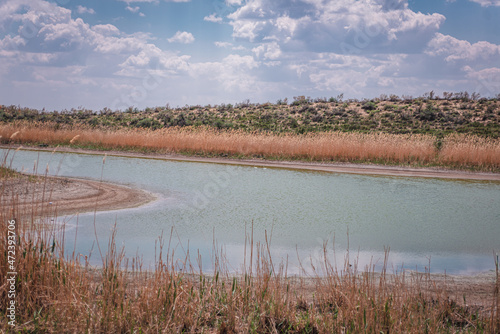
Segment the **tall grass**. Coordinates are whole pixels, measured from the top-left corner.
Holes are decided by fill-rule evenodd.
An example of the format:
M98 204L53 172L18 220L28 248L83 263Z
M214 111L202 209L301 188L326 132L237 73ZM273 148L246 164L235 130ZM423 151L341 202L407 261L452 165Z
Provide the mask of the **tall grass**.
M478 168L484 170L500 170L500 141L462 135L451 135L441 140L440 145L436 145L437 138L429 135L401 135L374 133L370 134L333 132L319 133L310 133L305 135L253 133L238 131L220 131L211 129L191 128L166 128L154 131L141 129L127 130L97 130L89 128L60 128L54 125L21 124L21 125L0 125L0 140L4 143L12 143L64 145L104 149L131 150L154 150L163 152L214 155L227 155L243 157L261 157L271 159L297 159L313 161L368 162L393 164L428 165L439 165L457 168Z
M383 272L375 272L372 266L359 272L357 263L346 262L341 269L328 262L328 248L325 243L322 267L309 277L288 277L286 263L276 263L271 259L268 241L254 242L252 232L245 236L246 265L240 274L230 274L223 253L214 244L213 273L207 274L201 271L201 258L194 264L188 257L179 263L164 239L159 239L159 256L153 271L144 271L139 258L125 259L123 250L117 248L113 233L109 240L107 250L101 254L102 266L93 269L89 263L90 254L65 253L64 227L49 224L57 212L39 217L39 205L27 206L6 198L3 191L0 195L0 250L0 276L3 280L8 270L7 250L7 220L17 217L16 264L16 328L9 327L4 306L9 301L6 282L0 282L0 331L14 330L23 332L76 333L237 333L374 333L499 332L498 305L482 309L460 305L447 295L445 287L434 281L428 273L413 273L387 274L387 250ZM3 174L2 187L13 175Z
M442 150L440 151L439 158L443 163L453 165L468 165L482 167L490 167L498 168L500 165L500 140L497 140L467 135L450 135L444 139Z

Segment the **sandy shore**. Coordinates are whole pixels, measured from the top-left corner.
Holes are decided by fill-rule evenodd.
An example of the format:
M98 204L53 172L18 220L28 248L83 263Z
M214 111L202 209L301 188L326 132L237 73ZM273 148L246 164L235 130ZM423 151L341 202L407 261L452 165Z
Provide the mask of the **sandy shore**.
M471 172L438 168L417 168L394 166L342 163L329 163L313 162L291 161L273 161L261 159L246 159L212 158L185 156L177 154L171 154L151 153L145 154L134 152L112 151L103 151L76 149L65 147L58 147L57 152L100 155L106 154L109 156L141 158L176 161L227 164L231 165L250 166L299 170L317 171L339 173L394 176L409 177L418 177L469 180L500 181L500 173L476 172ZM48 148L26 147L25 150L48 151L52 152L55 148ZM18 149L18 146L14 146L0 145L0 148Z
M0 185L2 193L2 206L8 206L16 209L16 215L33 215L38 216L46 214L59 216L68 215L92 211L102 211L127 208L139 206L153 200L154 196L144 191L110 183L71 178L55 177L33 177L22 175L22 176L5 180Z
M405 274L405 284L408 291L414 291L415 287L428 294L434 297L447 298L454 301L459 305L470 308L475 311L489 313L496 302L500 302L500 297L495 295L495 289L497 284L495 271L466 275L453 275L420 273L408 270ZM314 278L294 277L289 279L291 286L303 292L310 303L313 302L317 285L322 279ZM387 272L386 281L388 288L394 288L401 284L402 280L402 274L396 275ZM375 273L370 275L373 282L380 283L381 273ZM363 274L357 276L360 282L363 280Z

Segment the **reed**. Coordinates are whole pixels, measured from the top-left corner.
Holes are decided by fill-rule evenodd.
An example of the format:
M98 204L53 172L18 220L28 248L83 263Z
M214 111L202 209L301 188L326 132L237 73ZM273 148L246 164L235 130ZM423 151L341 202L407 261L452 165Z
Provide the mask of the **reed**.
M480 167L486 167L491 166L496 167L500 166L500 141L489 138L483 138L474 136L456 135L457 134L448 136L444 139L442 149L438 158L445 164L454 165L472 165Z
M0 331L63 333L156 333L160 332L225 333L326 333L339 332L362 333L379 333L498 332L498 305L483 310L461 305L451 299L446 290L427 273L401 273L387 274L389 249L387 251L382 272L375 272L373 265L358 271L357 262L348 261L339 269L329 261L329 248L324 244L323 264L307 277L287 277L287 262L276 263L270 256L270 240L254 241L253 232L245 233L245 254L251 255L241 273L232 274L228 271L224 253L214 241L212 265L215 271L208 273L202 272L199 257L193 264L187 255L183 261L175 261L175 249L171 248L173 232L168 240L158 238L159 254L153 271L144 271L140 258L125 259L122 249L117 248L113 233L100 256L102 266L95 268L89 265L90 254L65 253L64 227L50 223L58 212L46 213L38 204L30 207L6 198L3 191L0 195L0 236L0 249L7 250L7 221L16 218L17 235L16 244L16 327L11 329L4 306L0 310ZM0 277L6 277L8 265L7 252L1 251L0 256ZM8 305L7 284L0 284L0 304ZM2 188L13 178L11 171L2 177Z
M7 143L60 145L107 150L141 150L213 156L257 157L271 159L321 161L356 162L425 166L441 166L455 168L469 168L496 171L500 170L500 141L496 139L487 139L473 136L453 134L439 140L439 145L436 145L437 139L429 135L404 135L373 133L369 134L336 132L312 133L303 135L285 134L251 133L233 130L220 131L209 128L165 128L153 131L142 129L100 130L89 128L66 128L53 124L35 124L21 123L16 125L0 125L0 141Z

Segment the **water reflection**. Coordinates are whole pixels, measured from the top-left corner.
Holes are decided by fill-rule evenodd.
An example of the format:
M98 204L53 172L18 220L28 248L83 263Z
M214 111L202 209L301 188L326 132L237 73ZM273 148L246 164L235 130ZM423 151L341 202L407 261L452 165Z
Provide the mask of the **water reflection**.
M169 238L172 232L171 251L182 261L189 250L193 254L201 253L204 271L211 270L215 242L225 250L225 256L234 270L240 269L245 261L245 240L253 224L255 242L265 243L266 232L272 235L270 250L275 263L288 262L289 274L299 274L301 269L298 257L310 271L310 263L322 263L323 244L328 241L330 262L343 266L346 250L350 249L351 262L357 259L359 269L371 264L379 267L383 261L385 248L390 246L390 268L397 270L404 268L422 270L429 266L432 272L467 273L494 269L493 250L500 250L500 184L493 182L459 181L417 178L355 175L300 171L200 163L193 163L117 157L108 157L103 169L102 156L18 151L13 162L15 168L31 170L36 159L40 170L48 164L50 173L68 176L98 179L102 176L104 180L141 188L159 195L158 201L139 208L91 214L82 214L67 221L67 248L87 255L95 244L94 223L102 247L106 246L115 222L117 229L116 239L119 246L124 245L128 257L140 254L146 266L152 265L158 256L158 239L161 234ZM98 265L100 259L93 253L92 260ZM77 232L76 244L72 243Z

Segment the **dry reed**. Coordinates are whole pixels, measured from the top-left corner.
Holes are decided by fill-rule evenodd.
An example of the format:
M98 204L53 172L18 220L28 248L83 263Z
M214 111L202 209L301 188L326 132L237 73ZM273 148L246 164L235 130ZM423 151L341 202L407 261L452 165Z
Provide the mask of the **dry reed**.
M154 131L141 129L117 130L99 130L88 128L70 129L44 124L22 124L16 125L0 125L0 140L5 143L45 144L52 145L69 145L91 148L125 150L153 150L165 152L210 155L224 155L278 159L297 159L315 161L368 162L395 164L426 165L438 165L456 168L478 168L484 170L498 170L500 166L500 141L464 135L451 135L442 139L442 147L437 147L435 137L428 135L401 135L374 133L370 134L334 132L320 133L311 133L306 135L253 133L238 131L221 131L205 128L166 128Z
M482 138L474 136L462 135L452 135L445 138L443 142L443 146L439 156L440 161L446 164L453 165L471 165L481 167L493 166L498 168L500 165L500 141L492 139Z

